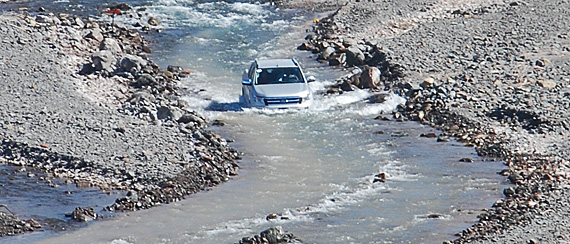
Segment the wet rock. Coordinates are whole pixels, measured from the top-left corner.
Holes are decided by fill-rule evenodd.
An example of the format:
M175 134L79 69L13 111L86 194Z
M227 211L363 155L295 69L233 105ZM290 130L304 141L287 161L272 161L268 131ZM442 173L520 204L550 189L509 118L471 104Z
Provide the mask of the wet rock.
M387 177L386 178L386 173L380 173L376 175L375 175L373 180L373 184L374 183L380 182L383 183L385 182Z
M461 158L459 161L461 162L470 163L474 162L473 159L469 158Z
M149 25L154 26L158 26L159 24L159 23L154 17L150 17L147 22Z
M441 135L437 137L437 142L449 142L450 140L451 139L447 136Z
M71 217L74 220L82 222L86 222L91 221L97 219L97 215L95 212L93 207L88 207L84 208L80 207L77 207L72 213L68 214L66 214L67 217Z
M390 95L391 94L387 94L383 93L381 94L376 94L368 98L369 102L370 103L384 103Z

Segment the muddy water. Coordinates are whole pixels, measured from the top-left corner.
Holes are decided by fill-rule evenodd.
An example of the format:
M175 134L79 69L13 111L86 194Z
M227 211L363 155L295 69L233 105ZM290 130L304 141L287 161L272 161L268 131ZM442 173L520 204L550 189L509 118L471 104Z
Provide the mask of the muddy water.
M328 67L315 62L312 56L295 48L303 38L313 16L303 16L294 11L279 10L266 4L204 1L155 1L147 7L149 12L160 20L164 32L150 37L156 40L153 57L163 68L172 63L192 70L190 77L181 81L188 105L208 117L211 121L220 120L225 126L211 126L214 130L235 141L231 145L244 153L239 175L227 183L207 191L190 196L186 200L145 211L125 214L72 231L52 233L50 238L40 240L45 243L235 243L245 236L251 236L278 224L308 243L440 243L474 222L479 209L490 206L495 199L501 196L502 178L494 173L502 168L502 162L485 162L477 157L473 149L454 142L438 143L433 139L421 138L419 134L436 131L416 123L373 120L380 113L388 114L403 100L393 94L384 104L368 104L365 99L373 94L366 91L356 91L337 96L325 96L325 87L347 71ZM281 110L273 111L243 108L239 102L241 73L254 58L296 57L303 65L307 74L316 76L318 81L310 84L316 95L314 106L307 110ZM374 182L374 176L381 173L387 174L386 182ZM266 221L269 213L281 216L280 220ZM458 160L467 157L473 159L474 163L463 163Z

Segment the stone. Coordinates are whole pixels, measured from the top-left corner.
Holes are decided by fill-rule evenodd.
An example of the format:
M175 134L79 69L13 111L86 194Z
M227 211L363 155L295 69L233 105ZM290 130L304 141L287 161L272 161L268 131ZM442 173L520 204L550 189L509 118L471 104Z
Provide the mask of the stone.
M508 197L514 195L515 193L515 191L513 187L507 187L509 188L505 188L503 191L503 194Z
M106 50L102 50L91 55L91 59L93 63L93 66L96 71L106 71L111 72L114 70L114 66L116 62L114 56L110 51Z
M553 81L548 79L538 79L537 82L540 86L544 88L551 89L555 88L557 84Z
M377 88L380 82L380 77L381 73L379 69L376 67L366 67L360 76L359 80L360 80L359 86L358 87L362 89L367 88Z
M183 115L179 108L167 106L162 106L157 110L156 114L158 119L161 120L169 120L176 121L180 120Z
M343 91L354 91L355 89L355 87L351 84L350 80L346 79L347 80L344 80L340 86L340 89Z
M102 50L108 50L115 55L122 53L122 49L118 42L115 39L111 38L105 38L100 44L99 49Z
M458 161L463 162L470 163L474 162L473 159L469 158L462 158Z
M154 96L148 92L144 91L137 91L139 92L135 92L129 99L128 102L134 104L138 103L142 101L148 101L152 103L154 103L156 99L155 96Z
M384 103L390 95L391 94L384 93L380 93L382 94L376 94L368 98L369 102L370 103Z
M75 18L74 19L74 25L76 26L80 29L86 28L85 27L85 23L80 19L82 18L77 17Z
M374 183L380 182L383 183L385 182L387 177L386 173L380 173L376 175L375 175L373 180L373 184Z
M278 243L282 242L285 238L285 235L282 227L280 226L275 226L261 232L260 235L263 238L268 239L266 240L270 243Z
M72 213L68 214L66 214L67 217L71 217L74 221L75 220L82 222L86 222L94 220L97 218L97 214L95 212L93 207L81 208L83 207L77 207Z
M358 66L364 64L365 56L363 52L356 46L351 46L346 49L346 65L350 67L353 66Z
M428 133L422 134L420 134L420 137L431 138L436 138L437 136L437 134L432 132Z
M335 53L330 56L328 60L329 64L329 66L335 66L344 65L346 62L346 54L344 53Z
M84 37L87 39L92 39L97 41L100 42L104 40L104 36L102 34L100 29L96 28L94 29L93 29Z
M270 221L271 220L275 220L279 218L280 217L276 214L272 213L273 214L268 214L270 215L266 216L266 220Z
M44 24L50 24L50 25L54 24L54 19L52 17L45 15L40 14L38 15L37 15L35 20L37 23Z
M190 123L192 122L197 123L200 125L205 125L206 121L201 117L192 113L185 113L176 121L180 123L186 123L184 124Z
M142 75L135 80L137 81L132 84L133 88L134 87L140 88L144 86L148 86L156 83L157 82L155 78L152 75L148 74L144 74Z
M438 135L437 142L449 142L450 140L451 139L447 136L440 135L439 137Z
M158 26L159 24L159 23L154 17L150 17L148 20L148 24L152 26Z
M425 88L429 88L434 86L435 82L434 78L430 77L424 79L420 86L425 89Z
M328 60L330 56L336 52L336 49L332 47L327 47L321 52L318 58L318 59L323 60Z
M143 67L147 65L147 61L145 60L141 57L134 55L126 54L128 55L123 56L123 57L120 62L120 68L125 71L130 72L134 74L140 71Z

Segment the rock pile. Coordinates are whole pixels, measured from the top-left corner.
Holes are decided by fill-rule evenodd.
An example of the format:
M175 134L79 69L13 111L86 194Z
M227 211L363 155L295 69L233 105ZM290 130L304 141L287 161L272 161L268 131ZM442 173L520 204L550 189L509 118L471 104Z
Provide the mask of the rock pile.
M245 237L237 243L240 244L268 244L289 243L303 243L294 236L295 235L285 233L281 226L275 226L263 231L258 235L251 237Z
M32 219L26 220L22 220L15 216L4 212L0 211L0 237L5 236L11 236L27 232L31 232L37 229L41 228L41 224L36 221Z

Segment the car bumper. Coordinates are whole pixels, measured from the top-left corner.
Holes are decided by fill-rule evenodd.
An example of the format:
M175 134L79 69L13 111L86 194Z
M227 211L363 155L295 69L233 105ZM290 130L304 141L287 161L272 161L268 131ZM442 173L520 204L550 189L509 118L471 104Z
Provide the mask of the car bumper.
M261 108L279 109L294 108L307 108L311 106L312 102L312 98L289 97L273 97L269 98L258 99L252 106L254 107Z

